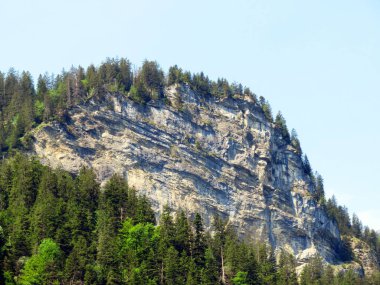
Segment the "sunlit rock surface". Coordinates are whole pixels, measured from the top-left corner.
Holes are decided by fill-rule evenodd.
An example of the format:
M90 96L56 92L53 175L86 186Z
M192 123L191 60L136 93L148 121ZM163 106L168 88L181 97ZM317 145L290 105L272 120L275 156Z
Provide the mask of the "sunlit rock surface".
M309 177L305 174L301 158L294 148L285 142L265 117L258 105L249 97L238 97L226 99L206 98L195 93L186 86L173 86L165 90L167 100L139 105L119 94L109 94L103 99L92 99L70 111L71 122L67 123L53 123L40 127L34 134L34 152L44 163L76 173L83 166L94 167L99 179L103 183L115 173L123 175L131 186L149 197L158 215L166 203L174 209L183 209L191 213L200 212L209 228L214 212L228 219L240 235L248 239L257 239L268 242L277 250L281 248L293 253L301 265L317 252L329 263L339 263L340 235L336 225L312 197L313 187Z

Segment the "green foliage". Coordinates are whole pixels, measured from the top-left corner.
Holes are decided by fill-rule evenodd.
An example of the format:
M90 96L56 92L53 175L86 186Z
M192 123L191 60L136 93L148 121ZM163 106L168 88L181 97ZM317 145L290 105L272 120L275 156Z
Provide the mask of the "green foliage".
M204 264L204 257L206 246L204 238L204 231L202 219L199 213L196 213L194 221L194 235L193 254L194 260L197 266L203 266Z
M280 285L296 285L298 284L296 271L296 261L294 257L290 254L284 251L283 250L280 254L278 266L278 277L277 284Z
M286 143L290 143L291 142L289 132L286 123L286 121L282 115L281 111L280 113L279 111L275 119L275 127L278 131L282 138Z
M307 175L311 176L312 174L312 169L309 161L307 155L304 155L303 158L303 163L304 173Z
M326 209L329 216L329 217L334 219L337 223L341 234L346 235L351 233L351 222L348 210L345 206L339 206L334 195L332 198L328 199L327 203L326 204Z
M226 79L222 78L220 79L218 79L217 82L212 82L210 83L211 87L211 89L210 91L212 95L218 97L223 98L227 98L232 97L232 96L234 92L233 88L232 88Z
M248 285L247 280L247 272L242 272L240 270L232 280L232 284L237 285Z
M273 122L273 118L272 111L271 107L269 103L264 97L260 96L259 99L259 103L262 110L266 119L270 122Z
M183 70L176 65L175 66L171 66L169 69L168 76L168 84L169 86L177 83L177 84L188 83L186 84L190 83L190 77L192 76L186 76L186 74L182 71Z
M351 269L339 272L338 274L334 274L333 268L329 265L323 265L321 261L320 257L316 256L311 259L309 264L305 266L301 274L300 279L300 285L332 285L336 284L342 285L373 284L377 284L375 281L378 277L376 272L370 276L365 277L367 278L362 278L356 273Z
M380 251L380 246L379 235L373 230L371 230L367 227L363 227L362 223L356 214L353 214L351 221L347 208L338 204L334 196L327 200L325 204L326 209L329 216L332 219L337 223L339 230L342 235L342 243L339 252L342 260L348 261L353 259L353 253L350 244L350 236L353 236L362 240L368 244L378 255Z
M114 175L101 190L92 169L83 168L75 178L61 170L54 170L43 166L36 160L18 155L0 162L0 270L0 282L7 284L184 284L204 285L223 284L297 284L294 256L282 252L277 263L272 249L266 245L258 243L254 244L241 241L227 221L215 216L212 224L213 236L206 234L201 214L195 214L191 220L182 210L174 215L169 207L164 207L159 225L155 225L155 216L146 197L137 195L136 190L129 188L122 176ZM301 275L301 284L349 284L353 280L357 282L367 282L357 277L352 271L335 277L331 268L322 265L320 258L314 258ZM363 236L369 240L378 238L369 230L364 230ZM375 275L367 280L377 280Z
M35 107L36 121L37 119L40 123L43 119L43 116L45 108L45 106L43 102L38 100L36 100L35 103Z
M148 92L145 87L142 81L135 81L137 82L133 85L132 86L129 93L129 97L134 101L138 103L143 104L149 101L150 99Z
M135 78L134 83L131 88L129 95L131 99L139 103L146 103L151 100L157 100L163 97L164 77L164 73L156 62L150 61L145 60L141 68L137 74Z
M211 88L211 84L209 78L206 76L205 76L203 72L195 74L192 76L191 87L201 95L206 96L210 94Z
M22 285L53 284L60 284L60 280L61 260L62 255L61 251L59 247L53 240L49 239L44 239L39 246L36 254L29 258L26 262L24 267L21 271L21 273L17 283Z
M15 284L15 280L21 284L53 284L57 282L64 284L233 284L296 284L293 257L282 252L277 264L272 249L263 244L250 244L239 239L227 221L214 217L212 237L205 232L202 218L199 214L179 212L174 216L169 208L165 207L158 227L148 198L138 196L135 190L130 188L122 177L116 175L101 189L92 170L83 168L75 178L67 172L45 168L35 160L18 155L0 162L0 284ZM69 109L90 100L104 100L115 93L122 94L140 104L146 104L154 99L157 104L167 102L164 91L166 86L177 84L178 104L173 104L177 109L182 110L181 90L191 89L206 100L238 100L248 97L262 113L269 122L273 122L272 109L264 97L257 98L250 90L237 83L230 84L226 79L210 80L203 72L192 74L176 66L171 67L167 77L155 61L145 61L140 69L133 73L131 63L126 59L108 59L99 66L90 65L86 70L79 66L55 76L46 74L39 76L36 90L29 72L18 73L12 69L6 74L0 72L0 85L6 88L0 91L0 148L3 152L25 147L33 134L30 130L37 125L53 120L64 122L69 120ZM325 202L323 180L320 175L314 175L308 159L304 155L303 160L304 171L315 185L314 197L336 222L344 238L337 247L342 259L351 261L352 255L347 236L353 235L364 240L376 251L380 253L378 234L363 225L355 215L351 220L346 207L338 206L334 198ZM334 277L331 268L321 268L314 260L301 276L307 282L348 284L357 278L352 272ZM290 136L283 116L279 112L274 122L275 129L287 143L291 144L298 155L302 155L302 150L295 130ZM194 145L201 151L201 144L197 141ZM51 260L47 257L49 252L53 256Z
M295 129L292 129L290 140L291 145L292 145L300 156L302 155L302 151L300 141L299 141L297 133Z
M314 198L317 202L321 204L325 204L325 196L324 185L324 181L322 177L319 173L316 173L315 178L316 176L315 183L315 190L313 194Z
M190 88L201 96L208 97L212 96L219 100L248 98L261 108L268 121L273 122L271 108L268 102L261 96L259 103L256 96L247 88L235 82L231 84L224 78L220 78L215 81L210 80L203 72L193 74L188 71L184 71L176 65L169 68L167 77L156 61L145 60L140 68L136 71L132 70L132 64L125 58L108 58L98 66L90 65L86 70L80 66L72 68L68 71L62 71L59 75L46 74L38 76L37 88L34 88L32 76L27 72L23 72L20 76L13 68L6 74L0 72L0 81L6 90L0 100L0 151L6 151L13 149L28 148L33 136L25 135L36 125L54 120L61 122L70 122L70 109L80 104L86 103L91 100L103 100L114 94L122 94L139 104L146 104L152 100L160 101L165 104L172 103L177 110L183 111L181 92L176 93L177 98L174 102L165 97L164 88L177 83L179 90ZM284 136L288 137L284 130Z
M322 266L322 264L318 259L317 264L315 259L313 259L311 264L306 265L302 272L300 280L300 285L302 285L319 284L322 277L323 264Z
M355 237L360 238L362 237L363 227L362 223L356 214L354 213L352 217L352 232Z
M6 242L6 237L5 237L3 228L0 225L0 264L3 264L4 260L4 255L6 248L5 250ZM4 284L5 282L3 266L0 266L0 284Z
M264 244L259 246L259 265L258 276L259 282L263 283L264 284L274 284L277 282L278 276L277 277L278 272L276 270L276 262L273 250L269 248Z
M155 284L157 277L157 268L155 267L155 263L159 239L159 229L152 224L148 223L139 223L134 225L132 219L126 219L120 231L120 256L122 271L122 278L127 281L131 279L131 284L143 284L140 282L147 282L145 284Z

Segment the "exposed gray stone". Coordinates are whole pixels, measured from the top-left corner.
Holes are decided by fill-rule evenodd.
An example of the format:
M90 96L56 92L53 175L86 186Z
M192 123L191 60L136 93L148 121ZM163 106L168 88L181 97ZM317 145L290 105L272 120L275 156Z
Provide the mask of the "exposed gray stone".
M157 214L166 203L175 209L182 208L192 213L200 212L209 228L214 212L229 220L246 239L258 239L268 242L276 249L282 248L294 254L301 265L317 252L329 263L340 263L337 249L341 243L338 228L311 196L313 190L311 180L304 172L301 157L293 148L276 135L272 124L267 121L258 105L250 98L220 99L200 97L186 86L172 86L166 90L166 95L172 106L159 102L150 102L145 106L137 104L121 95L109 95L105 102L91 101L70 110L71 124L52 123L35 131L34 153L50 166L62 168L75 173L84 165L94 168L100 181L104 183L114 173L121 173L131 186L149 197Z

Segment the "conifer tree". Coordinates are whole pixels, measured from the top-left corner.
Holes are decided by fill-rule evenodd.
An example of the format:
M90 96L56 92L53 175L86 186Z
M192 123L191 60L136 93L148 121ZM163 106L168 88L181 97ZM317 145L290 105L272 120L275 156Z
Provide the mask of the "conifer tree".
M273 118L272 111L271 107L268 101L262 96L260 96L259 99L260 106L266 118L269 122L273 122Z
M164 272L165 284L171 285L175 285L179 284L178 280L177 280L180 273L178 270L179 259L178 252L173 246L170 246L167 250L164 259Z
M0 228L0 284L5 284L4 272L3 265L5 252L6 238L4 234L4 231L1 225Z
M213 228L215 232L215 233L212 245L214 251L215 257L218 263L219 268L221 269L219 278L222 283L226 283L225 264L225 248L224 250L226 239L226 222L221 219L218 215L214 215L213 222Z
M10 266L13 266L19 257L29 255L30 251L30 241L29 222L30 212L35 204L36 194L35 192L39 184L41 166L35 160L31 161L20 155L16 155L13 160L9 161L11 167L5 169L10 179L5 181L5 186L9 192L9 201L8 212L12 222L9 229L9 239L11 242L11 246L9 249L9 258Z
M291 134L290 140L291 144L296 150L299 155L302 155L302 150L299 139L298 140L298 135L295 129L292 129Z
M57 175L48 168L42 175L40 186L39 184L36 200L33 207L31 215L31 243L33 248L36 248L41 240L45 238L55 238L59 232L58 229L64 222L64 215L63 215L65 206L63 200L57 196L59 190L57 187Z
M307 175L311 175L312 173L312 169L309 161L307 155L304 155L303 157L303 161L304 173Z
M205 252L205 265L201 272L201 275L202 285L206 285L217 284L220 278L219 273L219 268L218 263L215 257L211 248L212 247L207 247L206 251Z
M175 231L174 244L178 252L184 252L188 255L192 254L191 253L191 248L192 236L191 229L184 211L182 209L177 216L174 227L175 227Z
M125 91L129 91L132 85L133 81L133 76L131 68L131 63L127 60L123 58L122 58L119 63L119 71L120 75L118 76L120 82L124 88Z
M193 253L193 257L196 265L199 266L203 266L204 264L204 255L206 247L204 238L204 231L202 219L199 213L196 213L194 220L194 232Z
M316 181L314 197L316 201L321 203L323 204L325 203L325 199L324 184L322 176L318 173L316 173Z
M142 197L137 198L135 208L136 206L136 212L134 216L131 216L135 219L136 223L149 223L154 224L156 223L155 218L155 214L151 207L151 204L146 196L142 196Z
M97 245L97 264L100 266L101 270L100 278L101 282L106 282L109 275L112 277L117 266L117 237L118 231L126 217L126 211L128 187L124 179L118 175L114 175L106 184L103 191L100 196L99 201L99 207L97 221L98 242Z
M276 265L277 267L276 261L273 250L272 249L267 247L268 246L264 244L259 246L259 264L258 277L259 281L263 284L275 284L277 281L277 274Z
M294 256L284 251L281 251L279 259L278 270L278 277L277 284L280 285L296 285L298 284L296 271L296 262Z
M169 67L168 78L168 84L169 86L172 85L176 83L182 83L184 82L183 77L184 76L183 73L182 69L180 68L176 65Z
M357 237L357 238L361 238L362 237L362 233L363 227L362 223L358 217L355 213L353 213L352 218L352 231L353 235Z
M303 285L316 284L320 283L323 275L323 265L321 257L317 255L318 256L314 256L304 268L301 274L300 279L300 285Z
M284 140L285 142L289 143L290 141L290 137L289 132L287 127L286 122L281 112L279 111L276 116L275 121L275 128L277 128L281 136Z
M323 273L321 280L321 283L324 285L329 285L334 284L335 280L336 279L334 275L334 271L332 267L332 266L329 265L324 268Z

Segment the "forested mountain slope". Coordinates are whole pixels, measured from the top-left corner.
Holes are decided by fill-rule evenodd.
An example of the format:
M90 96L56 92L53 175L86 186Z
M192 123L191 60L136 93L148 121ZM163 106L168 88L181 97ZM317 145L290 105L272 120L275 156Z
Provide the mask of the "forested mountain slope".
M265 242L273 248L275 255L279 256L282 250L294 255L299 266L310 261L314 255L319 254L323 260L342 268L342 262L346 262L359 273L363 269L369 274L377 267L378 238L375 232L363 227L356 217L351 221L345 208L337 205L334 199L325 200L322 176L313 172L307 157L303 153L295 130L289 134L285 120L280 113L273 119L268 102L262 97L258 98L248 89L239 84L230 84L223 78L215 82L208 79L203 73L195 74L184 72L176 66L171 68L166 76L155 62L146 61L136 73L132 72L131 65L126 59L107 61L98 67L74 68L55 77L42 76L38 79L36 91L28 72L19 76L13 71L0 78L5 87L1 101L2 118L0 142L4 155L18 149L36 156L45 164L77 175L84 166L92 168L102 186L115 174L120 174L139 195L146 195L158 220L166 204L174 211L185 210L191 221L199 212L206 230L213 230L213 217L218 216L245 241ZM363 240L369 249L356 260L350 245L350 236Z
M38 160L17 154L13 157L0 162L0 284L140 284L184 284L188 285L207 284L319 284L323 285L338 284L379 284L380 275L376 273L362 278L355 271L346 269L335 276L333 266L323 264L322 259L318 256L311 258L298 278L296 272L297 260L284 249L279 252L277 262L273 251L266 243L242 241L227 221L214 214L212 225L213 236L205 230L203 220L200 214L181 211L173 212L168 206L164 207L157 227L154 212L147 197L138 195L134 189L129 187L121 176L114 175L101 188L92 169L82 168L74 178L70 173L59 169L54 170L41 164ZM193 214L190 219L187 214Z

